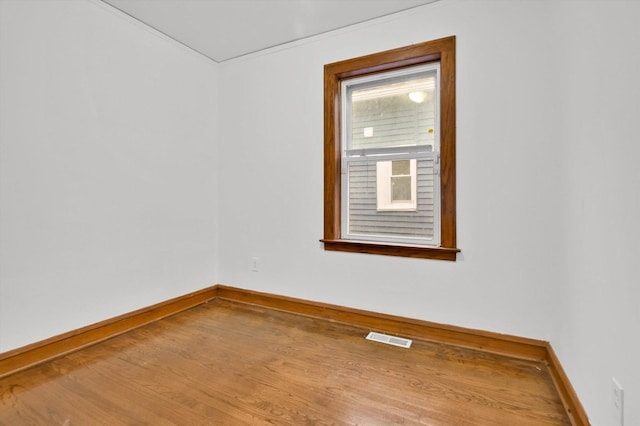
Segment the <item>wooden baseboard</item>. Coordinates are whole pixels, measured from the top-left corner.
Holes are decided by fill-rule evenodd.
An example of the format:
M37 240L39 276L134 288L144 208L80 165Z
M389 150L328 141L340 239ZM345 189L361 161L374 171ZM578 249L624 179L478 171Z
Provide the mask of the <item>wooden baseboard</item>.
M357 326L411 338L417 338L529 360L546 362L559 395L574 426L588 426L589 422L586 413L550 344L544 341L435 323L368 311L219 285L211 287L110 319L5 353L0 354L0 378L68 353L80 349L217 298L255 305L288 312Z
M554 350L549 342L546 342L547 356L546 361L552 378L557 391L568 414L573 425L581 426L582 425L590 425L586 412L579 399Z
M363 327L378 331L382 331L411 338L417 338L480 350L530 360L542 361L546 359L546 349L544 341L537 340L466 328L435 323L322 303L240 289L219 285L217 289L217 297L225 299L257 305L299 314Z
M216 297L216 286L208 288L175 298L94 324L10 351L0 354L0 378L4 377L19 371L121 334L144 325L177 313L211 300Z

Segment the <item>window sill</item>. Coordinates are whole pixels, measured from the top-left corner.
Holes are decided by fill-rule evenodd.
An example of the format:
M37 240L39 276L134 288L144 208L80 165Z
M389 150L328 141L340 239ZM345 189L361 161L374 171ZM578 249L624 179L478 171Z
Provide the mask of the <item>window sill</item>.
M321 239L320 241L324 243L324 249L331 251L338 251L362 253L406 257L441 260L456 261L456 254L461 250L457 248L436 247L402 244L389 244L377 242L368 242L349 240L333 240Z

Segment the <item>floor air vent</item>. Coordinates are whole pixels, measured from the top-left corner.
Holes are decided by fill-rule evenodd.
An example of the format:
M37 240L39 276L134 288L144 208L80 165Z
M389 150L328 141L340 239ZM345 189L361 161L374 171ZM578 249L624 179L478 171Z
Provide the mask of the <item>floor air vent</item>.
M406 348L410 348L411 344L412 344L412 340L374 332L370 332L366 337L367 340L369 340L401 347Z

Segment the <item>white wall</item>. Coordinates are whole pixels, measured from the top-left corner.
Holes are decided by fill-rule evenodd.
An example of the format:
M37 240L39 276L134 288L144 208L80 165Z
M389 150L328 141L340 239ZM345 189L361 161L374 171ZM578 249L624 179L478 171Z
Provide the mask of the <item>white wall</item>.
M548 88L554 72L539 65L554 37L540 30L540 22L546 20L547 6L534 2L439 2L419 9L227 63L221 67L221 91L220 130L221 182L227 176L231 184L221 186L221 280L227 284L439 322L547 339L555 317L553 289L557 284L561 266L545 233L557 234L554 207L560 201L555 188L561 165L547 152L557 123L547 120L553 94ZM323 64L446 36L457 35L458 215L458 246L463 250L457 263L324 251L318 241L323 235ZM260 257L261 272L250 271L250 257Z
M216 154L215 150L217 77L214 64L96 1L1 1L0 6L0 352L4 351L215 284L217 271Z
M565 172L562 191L563 209L561 218L566 246L561 317L554 328L551 340L589 413L594 425L616 425L612 403L612 377L616 377L625 390L625 425L640 425L640 229L638 221L640 217L640 141L638 129L640 114L640 2L560 2L554 5L554 14L563 30L557 47L562 53L556 66L559 79L557 96L562 102L560 114L562 125L558 146Z
M559 171L544 149L538 149L545 140L539 127L547 111L540 108L552 98L546 87L552 72L538 67L538 56L546 54L537 29L546 10L537 3L445 3L426 7L295 45L223 64L221 96L220 135L220 150L222 175L233 176L233 185L221 186L221 257L221 278L224 283L327 302L442 322L547 339L552 322L552 288L561 269L550 250L544 250L545 232L556 227L550 206L557 202L554 189ZM323 64L453 34L457 35L458 129L458 246L463 250L456 263L323 251L318 241L323 235L323 208ZM261 272L250 272L250 257L261 257ZM249 170L242 175L235 170Z
M220 133L221 179L233 176L233 183L221 186L220 279L226 284L457 325L550 340L560 356L594 425L614 425L610 378L616 376L626 391L626 424L640 424L640 338L640 301L638 255L640 205L635 124L638 118L640 38L637 21L639 2L512 2L442 1L422 8L225 63L221 68L221 90ZM454 34L457 38L458 246L463 250L456 263L322 251L319 240L322 236L322 64ZM251 272L250 257L260 257L260 272Z

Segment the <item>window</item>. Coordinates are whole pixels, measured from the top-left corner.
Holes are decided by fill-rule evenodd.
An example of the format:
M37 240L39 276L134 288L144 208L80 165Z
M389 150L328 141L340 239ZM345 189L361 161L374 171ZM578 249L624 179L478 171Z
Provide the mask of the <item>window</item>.
M437 133L439 62L344 80L341 83L341 121L344 125L341 130L342 195L341 204L341 237L346 240L374 241L436 246L439 242L439 188L436 164L438 156Z
M376 161L376 211L416 211L417 203L417 181L416 160L406 160Z
M325 65L325 233L323 241L326 249L403 256L455 260L457 251L455 236L455 37L442 39L331 64Z

